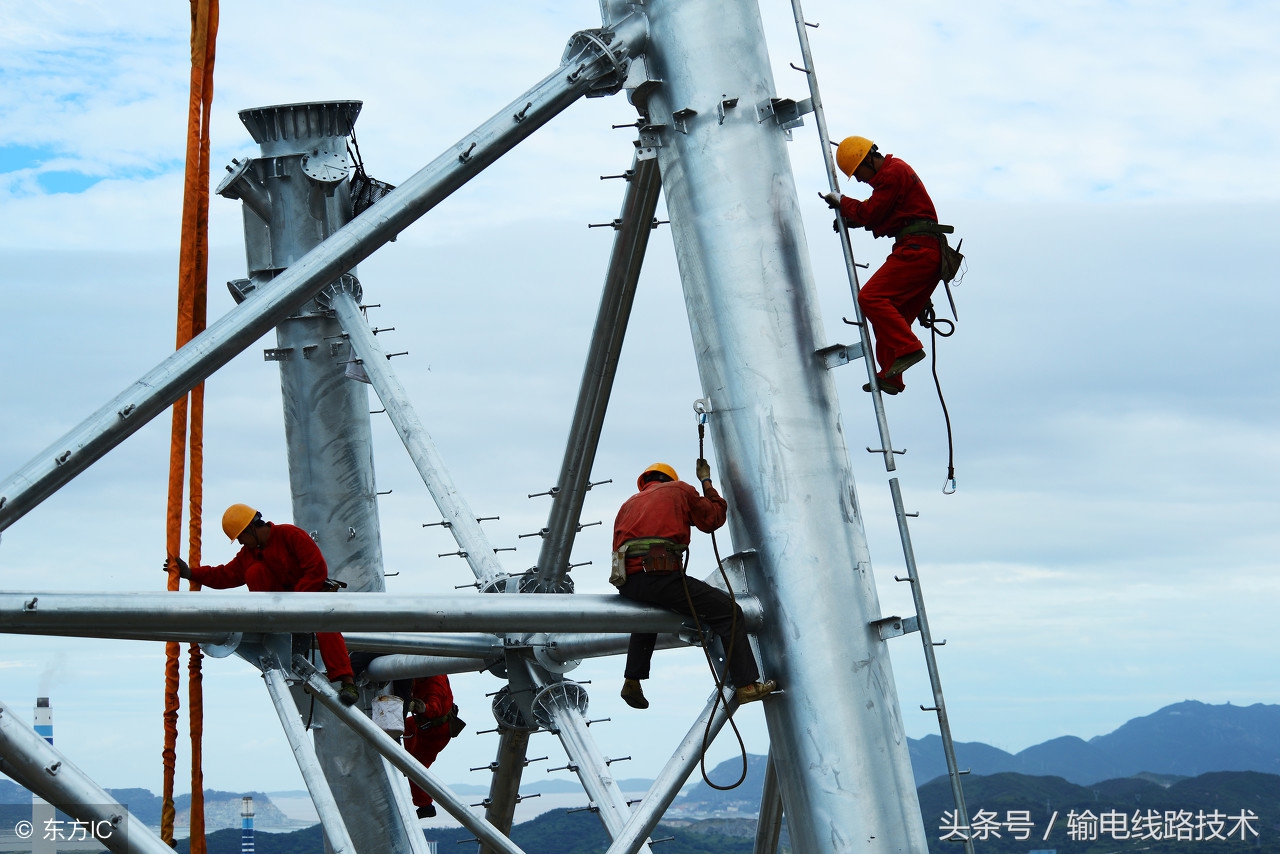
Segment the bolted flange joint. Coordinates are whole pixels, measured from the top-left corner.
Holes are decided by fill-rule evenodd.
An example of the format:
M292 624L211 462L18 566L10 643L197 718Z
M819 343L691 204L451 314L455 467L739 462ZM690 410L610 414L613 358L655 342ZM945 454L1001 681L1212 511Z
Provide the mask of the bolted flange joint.
M357 278L350 274L343 274L337 281L329 285L315 297L315 302L320 309L327 313L333 313L333 303L338 294L345 293L351 295L358 305L363 299L362 288Z

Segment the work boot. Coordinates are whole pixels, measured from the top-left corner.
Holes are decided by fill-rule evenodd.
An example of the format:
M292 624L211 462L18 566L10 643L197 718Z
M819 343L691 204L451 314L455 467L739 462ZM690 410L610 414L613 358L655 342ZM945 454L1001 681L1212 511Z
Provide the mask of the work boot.
M624 684L620 694L621 698L630 706L637 709L648 709L649 703L645 697L640 683L637 679L624 679Z
M895 395L904 390L904 386L897 386L881 380L879 384L880 391L885 394ZM870 383L866 383L861 388L867 392L873 391Z
M924 349L919 350L900 357L896 359L884 374L885 378L895 377L903 373L907 369L925 359L926 355Z
M349 682L343 684L338 692L339 699L344 706L351 706L357 703L360 698L359 690L355 684Z
M433 804L430 804L418 807L416 813L418 818L421 819L435 817L437 812Z
M772 680L766 681L759 681L749 685L736 689L736 698L739 704L744 704L762 699L771 693L776 689L776 682Z

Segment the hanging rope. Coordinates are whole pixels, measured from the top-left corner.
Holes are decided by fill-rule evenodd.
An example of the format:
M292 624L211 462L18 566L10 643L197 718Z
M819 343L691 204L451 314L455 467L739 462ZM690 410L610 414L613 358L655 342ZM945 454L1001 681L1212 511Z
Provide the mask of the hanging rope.
M724 679L716 670L712 659L709 645L700 621L695 616L694 621L709 669L716 687L716 696L703 735L699 765L703 781L712 789L725 791L737 788L745 781L748 771L748 760L744 741L733 719L733 713L729 712L728 721L738 743L741 761L741 774L733 783L726 785L717 784L710 779L706 767L706 756L711 740L711 726L720 703L724 701ZM729 641L725 650L724 674L728 674L734 653L737 609L736 596L721 559L715 533L710 532L716 563L733 605ZM688 550L684 555L685 567L680 574L690 614L697 615L687 583ZM698 421L699 452L698 459L705 460L705 413L700 413Z
M937 339L951 337L955 332L955 320L938 317L931 300L917 319L923 327L930 329L931 335L931 363L932 373L945 421L948 445L948 458L947 473L943 488L943 494L953 494L957 487L955 476L953 435L949 412L943 395L937 370ZM941 331L944 324L949 331ZM952 309L954 314L954 301L952 301Z
M191 0L191 67L177 313L176 348L180 348L205 329L207 317L208 218L210 167L210 122L213 93L213 75L218 17L218 0ZM188 545L188 564L199 566L201 547L204 389L202 383L174 404L171 426L170 464L166 516L166 552L170 558L180 556L183 485L188 447L188 414L190 418L190 471ZM189 724L191 758L190 854L205 854L202 754L203 715L201 669L201 650L193 643L189 648L188 677ZM179 644L169 642L166 647L162 814L161 837L172 846L175 815L173 794L176 760L179 666ZM168 580L168 590L179 589L176 562Z

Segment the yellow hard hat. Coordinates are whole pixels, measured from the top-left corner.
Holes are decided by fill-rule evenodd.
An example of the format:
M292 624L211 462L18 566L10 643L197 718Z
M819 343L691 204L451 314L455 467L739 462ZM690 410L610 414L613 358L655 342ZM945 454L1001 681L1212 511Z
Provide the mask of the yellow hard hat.
M679 480L678 476L674 468L668 464L659 462L651 465L642 472L637 481L637 489L643 488L645 475L651 472L658 472L668 476L673 480Z
M836 161L838 169L850 178L875 145L872 140L859 136L846 137L839 145L836 154Z
M236 540L239 536L259 514L257 510L245 504L232 504L224 513L222 520L222 528L230 540Z

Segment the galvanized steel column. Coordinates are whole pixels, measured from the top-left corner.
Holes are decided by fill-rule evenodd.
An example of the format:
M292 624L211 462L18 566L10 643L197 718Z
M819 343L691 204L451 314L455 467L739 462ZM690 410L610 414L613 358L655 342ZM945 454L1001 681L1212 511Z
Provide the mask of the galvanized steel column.
M384 588L367 388L345 374L352 357L339 322L328 309L336 290L359 293L353 267L319 298L313 298L277 326L277 348L266 355L279 363L292 499L292 522L310 533L323 554L331 577L345 581L353 592L382 592ZM218 191L242 200L249 280L240 287L271 290L273 278L325 241L351 219L346 142L360 109L360 101L278 105L241 111L240 118L261 149L261 157L238 165ZM408 827L395 807L391 783L378 754L343 728L321 707L315 732L315 750L351 837L367 849L373 839L385 838L384 851L409 854Z
M652 0L645 5L651 29L647 57L649 78L661 81L647 98L649 122L659 129L661 174L704 393L713 404L710 425L735 548L757 550L745 563L750 591L764 604L767 625L758 634L766 676L777 679L785 692L763 702L793 847L803 852L925 852L927 847L887 649L869 623L881 617L832 380L813 351L825 345L784 131L769 108L775 89L755 0Z

